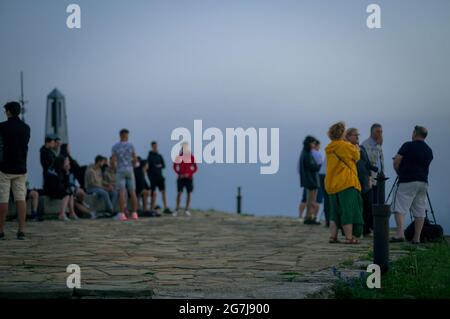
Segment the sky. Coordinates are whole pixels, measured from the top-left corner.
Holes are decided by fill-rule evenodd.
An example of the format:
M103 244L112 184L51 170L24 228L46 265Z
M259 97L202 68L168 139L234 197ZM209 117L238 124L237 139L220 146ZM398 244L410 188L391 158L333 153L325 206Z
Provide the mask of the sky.
M236 188L242 186L244 211L250 214L296 216L301 195L297 166L303 138L312 133L326 145L329 141L325 133L331 124L341 120L360 130L362 140L368 137L370 125L375 122L383 123L385 154L389 188L395 177L390 160L404 142L410 140L414 125L419 124L429 128L428 142L435 154L430 173L430 196L439 222L450 232L450 199L448 195L450 115L450 1L440 1L280 1L250 0L132 1L42 0L38 1L0 0L0 104L19 98L20 88L19 75L22 70L25 75L26 120L32 130L29 154L29 180L34 187L42 185L38 150L43 145L47 94L56 87L66 96L69 138L74 158L82 164L91 163L97 154L109 155L121 128L126 127L139 155L146 156L152 140L156 140L168 163L172 146L171 131L183 126L193 131L194 120L202 119L204 128L280 128L280 167L276 175L260 175L260 164L202 164L195 178L194 207L235 212ZM381 7L382 29L368 29L366 7L375 2ZM71 2L81 6L81 29L68 29L66 8ZM173 207L176 176L169 166L166 172L168 195Z

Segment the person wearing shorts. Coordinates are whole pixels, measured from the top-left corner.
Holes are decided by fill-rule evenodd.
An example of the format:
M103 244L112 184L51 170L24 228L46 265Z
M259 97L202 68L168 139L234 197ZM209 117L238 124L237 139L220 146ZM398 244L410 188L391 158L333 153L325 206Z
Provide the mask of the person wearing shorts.
M161 193L163 204L164 209L164 213L168 214L172 214L171 210L168 208L166 196L165 185L165 179L162 171L166 168L165 163L163 156L158 152L158 145L156 141L152 141L151 145L151 149L148 155L147 160L149 166L148 175L150 181L151 193L151 210L154 211L156 210L156 206L157 194L156 190L158 189Z
M429 167L433 159L433 153L431 149L425 142L428 132L426 128L421 126L416 126L413 131L412 136L412 141L403 144L394 158L394 168L398 175L398 184L394 194L392 209L394 213L396 224L396 236L391 238L391 242L402 242L405 240L404 233L404 219L406 214L410 211L414 218L415 232L412 242L415 244L420 243L420 237L426 214L428 181Z
M179 156L175 160L173 167L174 170L178 176L177 183L177 192L176 211L173 213L174 217L178 215L180 208L180 204L182 193L185 188L187 192L187 195L185 213L186 216L190 216L189 208L191 200L191 196L193 189L193 175L197 172L198 168L194 157L189 150L187 142L182 144L182 149Z
M124 221L128 219L128 218L125 212L126 202L126 196L127 190L131 201L132 210L131 219L136 220L138 219L137 208L137 203L136 186L134 172L134 167L137 162L137 158L133 144L128 142L129 132L126 128L120 131L120 141L113 146L112 153L113 160L117 162L116 179L116 189L119 193L119 212L116 217L117 220Z
M4 228L9 203L10 193L12 191L17 208L19 225L17 235L17 239L22 240L25 238L24 232L26 216L26 201L27 189L26 185L27 179L27 163L28 145L30 138L30 127L19 118L21 111L21 105L17 102L10 102L4 105L4 110L7 117L7 121L0 123L0 240L5 239Z

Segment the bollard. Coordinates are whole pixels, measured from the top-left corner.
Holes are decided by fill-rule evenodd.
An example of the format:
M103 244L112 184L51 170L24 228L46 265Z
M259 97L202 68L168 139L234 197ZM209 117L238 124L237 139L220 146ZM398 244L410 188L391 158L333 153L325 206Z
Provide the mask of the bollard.
M388 272L389 266L389 225L390 209L390 205L380 204L374 204L373 207L373 217L374 221L373 238L374 264L379 265L382 273Z
M237 214L241 214L241 204L242 200L241 191L241 187L238 187L237 204Z
M388 178L379 175L377 178L378 198L378 203L373 204L372 208L373 212L373 219L374 223L373 236L374 264L378 265L382 273L386 273L389 268L389 220L391 212L390 209L390 205L385 205L385 183Z
M374 204L378 204L382 205L385 204L385 187L386 181L390 178L385 177L383 173L379 173L376 179L377 183L377 198L378 202Z

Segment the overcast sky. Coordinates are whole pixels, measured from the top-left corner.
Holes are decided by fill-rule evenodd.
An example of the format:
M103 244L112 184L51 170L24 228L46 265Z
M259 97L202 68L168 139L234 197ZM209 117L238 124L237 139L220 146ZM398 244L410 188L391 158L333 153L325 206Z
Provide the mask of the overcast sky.
M410 139L413 126L420 123L430 129L429 143L436 155L431 167L430 192L438 218L450 233L449 161L450 79L450 1L376 1L382 8L382 29L371 30L366 27L366 6L374 1L256 1L251 0L231 1L114 1L0 0L0 103L19 98L19 71L25 71L25 98L29 101L26 119L32 129L29 162L31 184L40 186L41 171L37 154L44 138L46 96L55 86L66 96L70 139L74 157L82 164L91 163L97 153L108 155L120 128L127 127L139 154L145 156L151 140L157 140L168 162L173 143L169 137L174 128L186 127L192 130L194 119L202 119L204 127L269 127L280 127L280 171L275 175L259 175L259 165L202 165L196 179L193 206L234 212L236 187L243 186L243 207L248 213L296 216L301 193L296 168L302 140L306 134L314 134L327 145L326 130L332 122L343 120L361 130L362 139L366 138L373 121L384 124L385 140L384 148L388 176L393 177L390 159L404 142ZM79 31L66 28L66 7L71 2L81 6L82 27ZM166 173L170 200L175 201L175 176L169 168Z

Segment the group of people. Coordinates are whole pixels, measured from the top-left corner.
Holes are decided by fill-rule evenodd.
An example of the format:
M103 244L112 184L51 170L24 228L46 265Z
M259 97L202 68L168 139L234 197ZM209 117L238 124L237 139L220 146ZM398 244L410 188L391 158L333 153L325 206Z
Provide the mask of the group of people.
M129 141L129 132L126 128L119 132L120 140L112 148L111 156L108 158L101 155L97 155L93 164L86 167L81 166L72 158L67 144L61 144L57 136L51 135L46 137L45 145L41 149L41 163L43 170L44 182L43 193L51 198L61 200L59 219L66 221L70 219L78 219L77 213L88 213L93 220L97 217L97 212L93 211L84 201L86 194L93 194L103 201L107 215L121 221L130 219L135 220L139 219L138 210L139 202L142 201L142 215L152 217L161 217L160 208L156 205L157 199L157 189L161 193L163 205L163 213L177 216L180 212L181 197L184 189L188 192L184 214L190 216L189 208L193 189L193 176L198 169L194 156L190 152L187 143L183 144L179 155L173 166L174 170L178 176L176 209L172 213L167 204L165 181L163 171L166 167L163 156L158 152L158 144L154 140L151 144L151 148L146 159L137 156L134 146ZM65 213L69 210L69 216ZM185 160L188 154L189 159Z
M345 235L345 244L359 244L359 238L363 235L369 237L373 229L372 204L385 204L380 202L385 197L380 195L377 183L385 180L384 170L383 139L382 125L375 123L370 127L370 137L360 145L358 128L346 128L344 121L332 125L327 132L330 142L325 149L325 155L320 153L320 142L312 136L307 136L304 141L299 163L300 182L303 189L303 196L299 211L301 219L306 207L306 216L303 223L310 225L320 225L317 217L322 201L326 220L326 225L330 227L330 243L338 243L338 231L340 228ZM396 235L390 240L392 243L405 241L404 232L404 217L410 212L414 218L415 228L415 234L412 243L419 244L427 207L427 194L429 167L433 158L433 153L430 147L425 142L428 132L426 128L421 126L415 126L412 135L412 140L403 144L393 159L393 166L398 176L395 186L394 199L391 207L395 217L396 225Z
M180 206L183 189L187 191L185 214L190 215L189 210L193 188L193 175L199 170L187 143L183 143L179 154L173 164L173 168L177 175L177 193L175 213L167 207L164 173L165 163L156 142L151 142L151 149L146 160L137 157L133 144L129 142L129 130L120 130L120 141L114 145L109 159L98 154L93 165L86 167L81 166L73 158L68 144L63 144L57 136L47 136L40 152L40 159L43 170L43 190L27 190L27 156L30 137L30 127L20 119L21 105L17 102L9 102L3 106L8 121L0 123L0 240L4 238L4 226L11 195L16 204L19 226L16 238L25 239L26 199L32 199L32 219L43 220L38 214L39 195L44 194L52 198L61 200L59 220L78 219L78 213L89 214L91 218L96 218L96 214L85 201L86 194L94 194L103 200L107 211L118 220L138 219L138 199L142 199L143 212L153 216L160 216L156 205L157 189L162 193L164 212L176 216L180 213ZM383 133L381 124L373 124L370 130L370 137L359 146L359 131L355 128L346 128L345 123L339 122L332 125L328 131L330 142L325 149L325 156L320 153L320 142L312 136L305 137L299 163L300 180L304 193L300 209L301 217L306 208L305 224L318 225L319 204L323 201L325 217L330 228L330 243L338 243L338 229L343 230L346 244L358 244L360 235L369 235L373 229L372 203L378 203L377 181L384 179ZM393 166L398 176L392 207L397 227L391 242L401 242L405 240L403 227L405 215L410 212L415 220L415 234L412 243L419 243L426 213L429 166L433 158L433 152L425 142L428 132L425 127L415 126L412 135L412 140L403 144L393 159ZM131 205L131 214L128 208L128 198ZM150 209L147 203L150 197ZM115 211L117 201L119 208Z
M29 189L27 170L28 145L30 138L30 127L20 119L21 105L17 102L9 102L3 106L7 121L0 123L0 241L5 238L4 227L11 199L16 203L19 227L16 238L22 241L25 237L26 201L31 198L31 220L42 221L43 217L39 210L39 196L45 195L52 199L60 200L59 219L65 221L78 219L79 214L88 215L94 220L98 215L85 201L87 193L98 196L104 203L108 215L118 220L138 219L138 199L142 199L142 212L144 216L162 216L159 212L160 208L156 205L157 189L161 192L164 209L164 213L176 216L181 213L181 198L185 188L187 193L184 215L191 216L189 211L193 189L193 176L199 170L187 143L183 143L179 154L173 164L173 168L178 177L177 188L176 208L173 213L168 207L165 190L165 180L163 172L166 166L163 157L158 151L157 142L151 142L151 148L146 160L137 156L133 145L128 141L129 131L125 129L120 131L120 141L112 147L112 153L109 159L100 155L96 156L94 164L87 166L82 166L72 157L69 145L63 143L57 135L46 135L45 143L40 150L40 161L43 172L43 189ZM128 210L128 198L131 205L131 211Z

